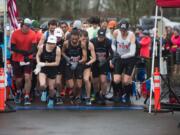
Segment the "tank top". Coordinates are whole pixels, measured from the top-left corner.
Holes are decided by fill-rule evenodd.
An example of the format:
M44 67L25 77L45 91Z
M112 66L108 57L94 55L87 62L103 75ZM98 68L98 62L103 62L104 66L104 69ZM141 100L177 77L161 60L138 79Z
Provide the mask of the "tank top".
M47 63L51 62L55 62L56 56L56 49L57 47L54 48L52 52L48 52L46 49L46 45L44 46L43 47L43 51L40 58L41 58L41 62L49 62Z
M96 55L97 61L104 61L108 58L109 54L109 49L107 43L106 45L107 41L105 40L107 40L106 38L103 42L99 42L97 38L95 38L94 41L92 41L94 45Z
M117 53L120 55L123 55L130 52L130 48L131 42L130 38L132 34L132 32L130 31L128 31L128 34L125 40L124 38L123 40L121 32L118 30L118 33L116 41L117 39L117 47L116 45L117 49Z
M71 60L74 62L77 62L82 59L82 49L80 44L79 42L78 46L72 46L71 42L69 40L68 45L68 47L65 52L68 57L72 59Z

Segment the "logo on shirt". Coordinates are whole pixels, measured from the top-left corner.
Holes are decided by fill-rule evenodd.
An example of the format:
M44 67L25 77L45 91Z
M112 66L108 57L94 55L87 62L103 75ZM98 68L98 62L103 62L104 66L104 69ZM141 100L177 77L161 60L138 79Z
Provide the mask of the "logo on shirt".
M130 43L127 43L122 42L118 43L118 48L125 49L129 49L130 45Z

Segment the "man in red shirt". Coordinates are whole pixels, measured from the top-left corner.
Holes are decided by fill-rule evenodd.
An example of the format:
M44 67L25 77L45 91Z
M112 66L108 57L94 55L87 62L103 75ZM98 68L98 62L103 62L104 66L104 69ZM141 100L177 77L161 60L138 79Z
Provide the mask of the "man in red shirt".
M32 54L36 51L36 43L37 43L36 39L35 32L30 29L31 24L31 20L27 18L26 18L21 25L21 28L13 32L11 40L11 49L13 53L12 54L13 72L15 77L16 89L17 87L16 103L20 103L21 91L21 90L24 85L23 94L25 94L24 103L26 105L31 104L29 99L29 95L31 87L32 66L31 63L33 56ZM23 82L24 80L24 84L23 86Z

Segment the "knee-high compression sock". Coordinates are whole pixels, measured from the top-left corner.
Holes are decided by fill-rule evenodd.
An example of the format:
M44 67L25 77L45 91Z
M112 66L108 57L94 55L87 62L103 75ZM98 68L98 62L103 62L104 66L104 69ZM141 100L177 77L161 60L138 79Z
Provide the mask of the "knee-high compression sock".
M117 87L115 83L113 82L112 82L113 94L115 98L117 95Z
M113 92L113 93L115 97L119 95L121 88L122 90L122 86L121 82L119 83L112 82Z
M132 92L132 84L127 84L129 85L125 85L124 88L126 95L126 101L130 101L130 96Z
M118 86L119 92L118 90L119 94L120 99L121 98L123 94L123 89L122 82L120 82L119 84L118 82Z

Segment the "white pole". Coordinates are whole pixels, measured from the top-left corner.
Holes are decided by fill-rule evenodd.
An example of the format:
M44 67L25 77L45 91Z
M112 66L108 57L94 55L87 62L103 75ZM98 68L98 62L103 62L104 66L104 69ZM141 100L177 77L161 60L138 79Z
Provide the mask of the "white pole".
M157 24L157 20L158 10L158 6L156 6L155 13L155 26L154 31L153 46L152 60L151 75L151 82L150 97L149 112L150 113L151 113L152 105L152 94L154 87L152 87L154 82L153 81L153 77L152 79L154 72L154 66L155 56L155 52L156 38Z
M164 64L163 57L162 56L162 52L163 38L163 32L164 34L163 27L164 29L163 24L164 26L163 19L163 9L161 6L160 10L161 14L161 26L160 39L159 55L159 61L160 65L159 63L159 70L161 75L163 72L163 75L165 71L164 70L164 66L163 68ZM161 89L160 93L162 90L161 83L162 81L160 77L160 91Z
M161 65L162 55L162 51L163 37L163 10L164 9L160 8L161 16L161 28L160 37L160 41L159 54L159 64L160 62L159 67L160 73L163 73L160 71L162 71L161 67L162 69Z

